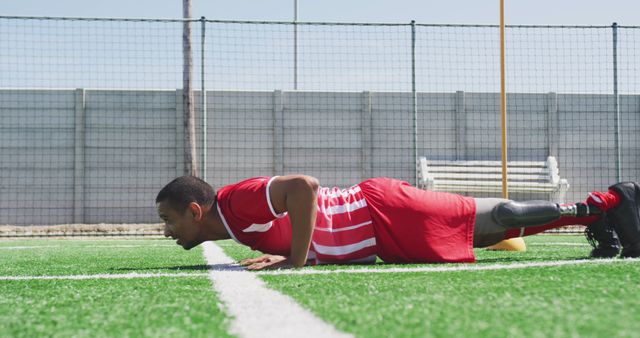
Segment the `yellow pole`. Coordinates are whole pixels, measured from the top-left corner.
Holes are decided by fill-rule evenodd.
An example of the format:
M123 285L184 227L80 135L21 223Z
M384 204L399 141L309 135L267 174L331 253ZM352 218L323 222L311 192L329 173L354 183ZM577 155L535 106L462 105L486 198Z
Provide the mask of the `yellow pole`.
M507 178L508 180L507 165L508 160L507 151L507 109L506 105L505 56L505 34L504 11L504 0L500 0L500 58L501 92L501 118L502 140L502 194L503 198L507 199L509 198ZM522 251L526 251L526 246L522 238L511 238L513 239L504 240L488 248L490 249L495 250Z

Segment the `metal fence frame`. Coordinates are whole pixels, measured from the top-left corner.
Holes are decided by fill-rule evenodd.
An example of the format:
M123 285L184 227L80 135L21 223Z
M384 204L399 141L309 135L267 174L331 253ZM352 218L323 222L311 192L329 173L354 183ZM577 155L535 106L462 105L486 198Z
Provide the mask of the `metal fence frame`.
M207 28L207 24L224 24L281 25L294 27L294 34L292 38L296 47L292 50L294 61L294 90L298 90L298 69L297 28L307 26L346 26L407 27L406 40L411 47L410 52L410 78L406 81L410 84L412 100L412 151L415 159L419 158L419 140L421 136L418 129L419 124L418 117L418 91L416 83L417 70L416 59L416 45L420 42L416 38L416 29L421 27L484 28L498 28L498 25L431 24L420 24L413 21L409 23L354 23L320 22L278 21L249 21L227 20L211 20L204 17L196 19L156 19L134 18L87 18L53 17L11 16L0 16L0 20L4 19L27 20L101 21L124 22L158 22L191 23L200 25L199 35L200 41L200 63L198 71L200 78L200 88L194 89L200 93L201 133L199 137L202 143L199 147L202 153L199 157L200 163L200 175L203 179L207 180L207 150L209 146L207 136L209 130L207 113L210 109L207 102L206 69L209 60L206 56L208 52L206 43L209 32ZM611 64L613 75L610 80L613 90L610 94L613 99L611 108L614 112L614 121L615 167L616 175L618 182L624 176L622 162L621 146L624 135L621 134L619 79L619 29L640 29L640 26L620 26L615 23L609 26L520 25L507 25L506 29L531 28L581 28L611 30L612 57ZM417 175L415 179L417 184Z

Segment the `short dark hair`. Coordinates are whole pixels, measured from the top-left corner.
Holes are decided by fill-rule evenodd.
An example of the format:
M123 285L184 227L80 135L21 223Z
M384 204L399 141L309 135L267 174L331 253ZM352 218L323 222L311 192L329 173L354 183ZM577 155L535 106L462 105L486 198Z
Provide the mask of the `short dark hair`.
M201 179L194 176L187 176L189 175L176 178L161 189L156 198L156 204L162 202L167 201L172 208L179 212L184 212L191 202L196 202L201 205L211 205L215 203L216 199L216 192L208 183Z

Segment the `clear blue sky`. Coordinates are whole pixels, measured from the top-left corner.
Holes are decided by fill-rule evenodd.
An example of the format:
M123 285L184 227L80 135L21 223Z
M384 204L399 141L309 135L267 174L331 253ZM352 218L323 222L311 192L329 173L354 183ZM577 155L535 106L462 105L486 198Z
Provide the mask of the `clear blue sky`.
M496 24L499 19L499 0L442 0L438 1L416 0L299 0L299 21L382 22L407 22L414 19L419 23L465 23ZM609 25L614 21L621 25L640 25L640 1L636 0L506 0L506 24L562 24ZM112 17L177 18L182 16L182 0L113 0L107 1L83 0L6 0L0 4L0 15ZM192 0L194 17L205 16L210 19L259 20L292 20L294 0Z
M41 20L6 20L4 35L15 38L0 39L0 81L0 87L47 87L172 88L181 85L181 25L102 24L75 22L54 23ZM335 27L329 30L309 26L300 28L302 36L299 65L299 88L306 90L407 90L411 86L408 27L377 29ZM509 34L507 67L510 90L522 92L611 92L611 29L557 29L536 34L531 30L513 28ZM208 48L210 88L254 89L292 88L293 51L291 29L280 24L266 29L244 24L242 32L225 24L219 29L208 29L208 42L216 41L216 48ZM417 33L417 80L421 91L490 91L498 87L499 36L495 29L437 28L420 28ZM409 23L412 19L419 23L497 24L499 20L499 0L451 0L447 1L407 0L299 0L299 21ZM614 22L624 26L640 26L640 0L620 0L608 2L601 0L506 0L506 24L573 25L609 26ZM0 0L0 15L138 18L182 18L182 0ZM294 0L193 0L193 17L205 16L209 19L231 20L292 21ZM619 34L619 75L621 89L637 92L638 60L635 42L640 38L640 29L622 29ZM128 27L133 33L114 27Z

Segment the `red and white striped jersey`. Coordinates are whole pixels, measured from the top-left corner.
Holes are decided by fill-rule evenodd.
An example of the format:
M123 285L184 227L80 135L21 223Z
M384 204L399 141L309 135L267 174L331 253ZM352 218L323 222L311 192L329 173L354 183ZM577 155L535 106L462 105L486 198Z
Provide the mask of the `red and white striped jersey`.
M406 182L387 178L372 178L348 189L330 188L318 188L318 212L309 255L317 263L341 263L348 262L371 263L378 257L386 262L401 263L474 262L473 235L476 208L474 198L440 192L420 190ZM240 243L265 253L289 256L291 249L291 223L287 214L277 214L270 202L269 187L273 178L257 177L226 186L219 190L217 196L217 208L224 224L231 237Z
M360 187L356 185L348 189L330 188L318 188L318 211L309 254L309 259L315 259L316 264L346 262L373 263L376 259L376 242L370 213ZM269 194L269 187L274 177L257 177L226 186L219 190L217 197L217 206L223 222L232 238L238 242L265 253L289 256L291 247L291 224L287 214L277 214L273 208Z
M355 185L348 189L332 188L319 188L318 193L318 208L316 224L313 235L310 254L315 256L317 264L327 263L344 262L374 263L376 259L376 240L370 215L366 200L359 186Z

